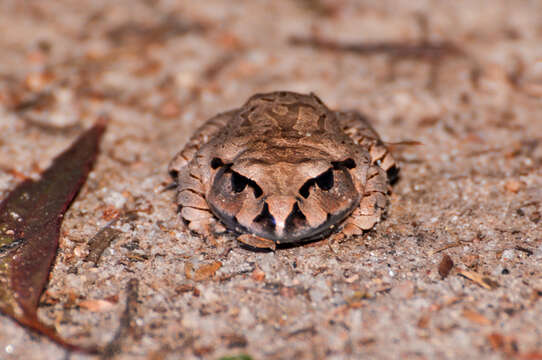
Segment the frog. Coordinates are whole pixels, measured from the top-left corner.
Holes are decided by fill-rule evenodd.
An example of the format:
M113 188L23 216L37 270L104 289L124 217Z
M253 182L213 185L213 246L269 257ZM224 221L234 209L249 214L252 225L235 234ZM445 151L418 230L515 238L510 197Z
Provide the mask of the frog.
M355 110L341 111L330 110L315 93L305 94L288 91L277 91L252 95L241 107L213 116L199 127L181 150L170 161L168 171L176 187L175 203L183 223L191 232L210 239L226 230L235 234L240 242L251 247L273 249L278 246L300 244L324 238L339 233L343 236L359 235L373 228L386 212L391 185L398 177L399 167L391 152L364 115Z

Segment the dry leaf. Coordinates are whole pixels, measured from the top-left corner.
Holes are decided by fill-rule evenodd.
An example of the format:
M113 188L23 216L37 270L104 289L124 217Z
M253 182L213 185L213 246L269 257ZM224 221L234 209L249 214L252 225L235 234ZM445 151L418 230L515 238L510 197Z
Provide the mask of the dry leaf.
M185 277L188 279L192 279L192 275L193 271L194 268L192 263L190 262L186 262L184 268Z
M464 309L462 315L470 321L477 324L482 325L491 325L491 321L486 317L479 313L473 310L468 309Z
M257 268L252 272L251 277L252 279L256 281L261 282L265 279L265 272L258 268Z
M438 268L438 272L442 279L446 278L451 270L454 264L452 260L449 255L444 254Z
M41 294L48 280L50 268L56 254L60 229L64 214L85 181L97 155L101 138L105 128L106 119L100 119L95 125L84 133L65 151L54 159L50 167L44 171L38 181L27 179L17 186L0 204L0 311L33 330L45 335L57 343L76 350L95 351L95 349L84 349L61 339L55 329L44 324L37 318L37 308Z
M222 265L223 264L219 261L212 262L214 263L204 265L198 268L194 273L193 277L195 281L200 281L205 280L213 276L216 272Z
M89 300L84 300L79 302L78 304L79 306L88 310L92 312L105 312L113 310L115 308L115 304L113 302L106 300L97 299L95 300L91 299Z
M504 338L501 334L497 333L492 333L488 335L487 338L490 344L494 350L500 350L504 345Z
M420 317L417 323L417 326L422 329L424 329L428 328L430 322L431 316L431 314L430 313L426 313Z
M516 193L520 191L518 190L521 190L523 186L522 182L512 179L506 182L504 186L506 191L513 193Z
M460 270L459 269L458 274L468 279L489 290L491 290L496 288L500 286L496 281L490 278L474 272L466 270Z
M122 232L111 227L117 220L118 218L110 221L91 238L88 243L89 248L89 252L84 261L93 262L96 267L101 256L105 250L118 235Z
M493 332L487 336L487 339L494 351L500 351L504 353L509 358L515 358L518 353L518 349L517 342L515 338L511 336L505 336L497 332ZM537 357L527 357L524 355L519 358L525 359L529 359L533 360Z

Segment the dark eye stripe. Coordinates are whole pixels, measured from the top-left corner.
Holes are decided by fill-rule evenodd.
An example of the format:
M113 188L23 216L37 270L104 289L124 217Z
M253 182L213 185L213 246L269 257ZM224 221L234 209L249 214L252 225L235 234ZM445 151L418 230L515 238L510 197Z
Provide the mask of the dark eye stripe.
M236 193L240 193L248 186L252 188L254 193L255 198L259 198L263 194L263 190L261 188L257 183L250 179L230 169L228 169L225 171L231 174L231 180L232 190Z
M213 158L210 163L211 168L214 169L223 168L221 172L231 174L231 185L233 192L238 193L242 192L247 186L251 187L253 189L255 197L258 198L263 194L263 190L261 188L257 183L250 179L232 170L231 169L232 163L226 164L219 158Z
M310 187L314 185L315 181L314 179L311 179L307 181L299 190L300 195L306 199L309 197L309 191Z
M317 177L315 179L316 184L323 190L327 191L331 189L333 187L334 183L334 178L332 169L329 169L329 170L325 172Z
M309 197L309 192L310 188L316 184L321 190L327 191L331 189L334 185L334 181L333 168L328 169L328 170L314 178L308 180L299 190L299 194L305 198L305 199Z
M219 158L213 158L211 161L210 165L212 169L216 169L224 165L223 161Z
M248 184L248 180L247 178L242 176L235 172L231 172L231 182L233 191L237 193L241 192L245 189Z
M340 161L332 162L333 168L337 170L342 168L346 168L351 169L356 167L356 164L354 160L350 158L348 158L342 161Z

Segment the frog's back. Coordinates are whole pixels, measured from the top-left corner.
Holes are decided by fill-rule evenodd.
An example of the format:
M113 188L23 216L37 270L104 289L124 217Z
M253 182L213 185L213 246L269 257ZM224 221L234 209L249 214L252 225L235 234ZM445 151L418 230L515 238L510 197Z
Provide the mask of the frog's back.
M301 138L312 135L340 133L340 128L335 118L335 114L324 105L320 99L313 94L308 95L282 91L264 94L257 94L250 98L239 110L232 124L233 130L240 135L250 133L252 137L261 136L268 138L278 137L285 138Z

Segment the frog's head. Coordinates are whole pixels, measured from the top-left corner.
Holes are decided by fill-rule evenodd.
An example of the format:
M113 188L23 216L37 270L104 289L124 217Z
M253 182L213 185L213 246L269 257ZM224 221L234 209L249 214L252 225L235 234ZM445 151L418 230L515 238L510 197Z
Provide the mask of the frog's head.
M358 204L360 199L359 188L356 184L352 172L356 165L355 161L351 158L334 161L323 157L306 156L314 153L314 149L288 149L282 148L280 157L271 157L264 154L257 156L252 152L249 156L240 156L232 162L227 163L218 158L213 158L210 165L213 170L212 183L207 195L207 200L214 214L230 228L272 240L278 244L287 243L318 238L327 234L347 216L351 213Z

